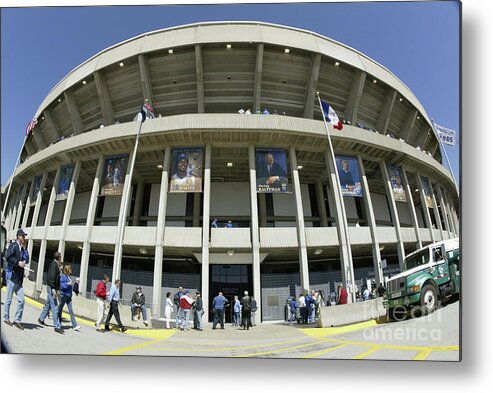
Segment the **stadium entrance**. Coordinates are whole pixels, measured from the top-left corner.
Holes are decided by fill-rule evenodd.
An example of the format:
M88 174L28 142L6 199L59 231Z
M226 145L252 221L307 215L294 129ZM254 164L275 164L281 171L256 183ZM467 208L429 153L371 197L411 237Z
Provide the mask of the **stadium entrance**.
M233 314L234 296L237 295L241 299L245 290L249 291L249 295L253 295L252 273L252 265L242 264L235 265L210 265L210 281L209 285L210 291L210 302L212 305L212 299L217 295L219 291L222 291L224 296L229 300L229 306L225 308L225 319L226 323L231 323ZM213 311L211 306L209 316L211 322L213 319Z

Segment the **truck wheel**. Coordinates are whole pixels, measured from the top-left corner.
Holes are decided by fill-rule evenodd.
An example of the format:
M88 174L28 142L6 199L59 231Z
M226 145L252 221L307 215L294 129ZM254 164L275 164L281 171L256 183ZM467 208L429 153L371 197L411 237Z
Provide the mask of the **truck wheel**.
M424 315L431 314L437 307L438 302L437 291L433 285L428 284L423 287L421 291L420 303L423 311Z
M407 315L407 310L405 307L401 306L397 306L397 307L389 309L389 318L393 321L402 321L406 319Z

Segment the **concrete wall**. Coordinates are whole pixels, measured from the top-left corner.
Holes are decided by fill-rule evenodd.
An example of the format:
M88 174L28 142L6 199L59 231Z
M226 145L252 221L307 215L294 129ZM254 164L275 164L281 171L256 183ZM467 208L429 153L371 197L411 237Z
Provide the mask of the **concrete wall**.
M211 184L211 194L210 213L211 217L218 216L238 215L241 216L250 216L250 186L248 182L231 182L229 183L213 182Z
M88 192L78 193L75 194L71 217L72 220L81 219L85 219L87 216L90 200L91 193L89 190Z

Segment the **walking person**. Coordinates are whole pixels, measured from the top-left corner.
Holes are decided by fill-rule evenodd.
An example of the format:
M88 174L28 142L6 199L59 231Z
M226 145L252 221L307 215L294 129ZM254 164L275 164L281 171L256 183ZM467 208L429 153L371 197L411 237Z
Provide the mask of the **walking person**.
M241 316L241 305L239 299L237 295L235 295L234 300L233 313L234 311L233 320L233 326L236 327L242 325L242 321L240 320Z
M189 294L190 291L187 288L184 292L184 294L180 299L180 307L183 313L183 317L182 324L180 330L184 331L188 331L189 322L190 318L193 301Z
M386 291L386 289L383 284L382 281L377 289L377 292L379 297L383 297Z
M182 324L183 316L182 310L180 306L180 300L183 295L183 288L179 286L179 289L177 293L176 293L174 297L173 302L176 308L176 319L175 326L178 330L180 328Z
M251 311L252 307L251 302L251 298L248 294L248 291L244 291L244 295L242 298L241 303L242 317L242 321L243 329L245 329L245 327L248 331L250 329L248 328L252 326L251 317Z
M348 293L346 289L341 285L343 284L339 284L337 288L337 296L336 305L343 304L347 304Z
M96 329L100 332L105 332L101 327L105 317L105 302L108 294L106 284L109 280L109 277L106 275L104 275L102 280L98 282L95 292L97 308L97 312Z
M6 270L7 292L4 307L4 322L10 326L15 326L21 330L25 330L21 322L25 303L23 286L24 272L24 268L29 262L29 255L26 248L26 238L27 234L20 227L16 234L16 240L10 244L5 254L6 262ZM10 308L12 301L12 299L14 292L17 297L17 306L14 318L14 322L10 322Z
M109 303L110 307L105 323L105 330L108 331L110 330L109 325L111 319L114 315L122 333L128 330L128 329L124 327L121 321L118 306L119 308L120 295L119 290L121 281L117 278L111 288L108 298Z
M173 303L171 299L171 292L167 292L166 294L165 313L166 325L166 329L170 329L170 325L171 315L173 308Z
M252 303L252 307L251 316L252 326L256 326L256 318L257 306L257 302L252 294L251 299Z
M295 297L294 296L291 298L290 305L290 317L288 321L289 321L290 325L294 322L292 321L296 321L296 310L297 306Z
M194 304L194 329L201 331L203 330L203 324L202 317L204 313L203 304L203 298L202 300L200 291L196 291L196 298Z
M60 299L61 297L60 306L58 309L58 319L60 322L64 305L66 304L68 309L73 329L76 331L80 331L81 327L78 325L73 312L72 301L73 284L70 277L72 270L71 265L65 265L63 268L63 272L60 278ZM54 317L55 319L55 313L53 313Z
M61 255L58 251L54 253L54 259L50 263L48 267L46 283L47 285L47 300L38 319L38 323L46 327L45 321L50 310L52 311L54 327L55 332L61 334L65 334L61 328L61 321L58 315L58 298L60 287L60 271L62 267Z
M132 316L131 317L132 321L135 321L135 313L140 309L141 312L143 317L143 323L147 328L148 324L145 303L145 295L144 295L140 286L137 286L131 300L131 312Z
M222 292L219 292L217 296L214 298L212 303L214 316L213 323L213 328L211 329L216 329L217 324L220 323L221 327L221 329L224 329L224 311L225 305L229 304L228 303L228 300L224 297Z

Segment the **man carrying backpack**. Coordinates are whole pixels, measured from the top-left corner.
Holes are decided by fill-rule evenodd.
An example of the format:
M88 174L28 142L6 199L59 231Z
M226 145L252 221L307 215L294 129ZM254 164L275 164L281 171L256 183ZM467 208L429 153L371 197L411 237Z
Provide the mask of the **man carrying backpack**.
M242 298L241 303L242 309L241 307L242 313L242 321L243 329L245 329L249 330L249 327L252 326L251 318L252 304L251 298L248 294L248 291L244 291L244 295Z
M10 326L15 326L21 330L25 330L21 323L25 303L23 287L24 272L24 268L29 262L29 256L26 247L26 238L27 234L20 227L16 234L16 240L10 244L5 255L7 264L6 267L7 294L5 301L4 312L4 322ZM10 320L10 308L14 291L18 300L18 301L13 324Z

